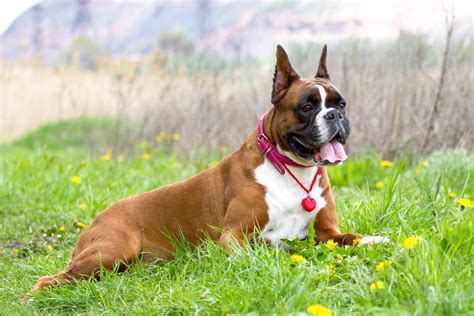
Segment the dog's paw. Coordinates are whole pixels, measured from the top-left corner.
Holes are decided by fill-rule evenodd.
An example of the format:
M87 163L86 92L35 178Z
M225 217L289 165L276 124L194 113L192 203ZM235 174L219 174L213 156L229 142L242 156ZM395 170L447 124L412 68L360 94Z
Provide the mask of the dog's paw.
M364 245L369 245L381 243L389 243L390 241L390 239L386 237L378 236L364 236L358 244L358 247L360 247Z
M39 278L34 286L31 291L33 293L41 291L43 289L51 286L58 282L56 278L51 276L45 276L40 278Z

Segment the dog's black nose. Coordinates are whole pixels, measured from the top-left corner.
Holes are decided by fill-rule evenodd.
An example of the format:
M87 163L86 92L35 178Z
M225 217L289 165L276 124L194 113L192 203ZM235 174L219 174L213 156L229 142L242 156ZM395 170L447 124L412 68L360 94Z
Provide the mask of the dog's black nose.
M331 110L323 116L326 120L333 120L337 118L339 120L343 120L344 116L343 115L340 111L336 110Z

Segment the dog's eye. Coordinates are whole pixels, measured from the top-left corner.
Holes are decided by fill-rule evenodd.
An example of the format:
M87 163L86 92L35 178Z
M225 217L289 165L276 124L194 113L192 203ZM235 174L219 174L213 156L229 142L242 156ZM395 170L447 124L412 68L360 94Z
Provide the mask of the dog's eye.
M341 108L345 108L346 106L346 102L344 101L340 101L339 105Z
M306 113L312 110L312 105L309 103L304 104L301 108L301 111Z

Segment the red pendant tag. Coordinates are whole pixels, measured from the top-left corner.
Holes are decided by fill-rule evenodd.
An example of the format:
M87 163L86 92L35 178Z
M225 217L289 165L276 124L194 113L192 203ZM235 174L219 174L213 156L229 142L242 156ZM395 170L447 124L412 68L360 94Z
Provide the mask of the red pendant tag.
M308 212L309 212L313 211L316 207L316 203L317 204L315 200L309 196L305 197L307 198L302 199L302 202L301 202L303 209L304 209Z

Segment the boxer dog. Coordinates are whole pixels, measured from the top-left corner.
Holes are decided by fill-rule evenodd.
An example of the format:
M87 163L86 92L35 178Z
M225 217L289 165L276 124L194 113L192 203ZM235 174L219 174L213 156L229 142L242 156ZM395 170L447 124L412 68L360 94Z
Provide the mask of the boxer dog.
M276 246L283 245L282 239L303 239L307 237L309 224L313 222L316 235L315 242L325 242L331 239L342 246L382 242L388 241L381 237L366 237L353 233L341 233L337 220L335 202L332 194L326 166L342 163L347 158L343 146L347 140L350 132L346 111L347 104L342 94L331 81L326 66L327 46L323 48L315 78L302 79L292 67L284 49L277 45L276 62L271 99L272 107L261 119L256 130L249 136L240 149L224 159L214 167L186 180L119 201L98 215L88 229L81 234L73 252L69 265L61 272L53 276L42 277L36 282L35 291L55 284L71 283L80 278L97 276L101 266L110 270L124 263L129 264L139 260L144 262L157 258L171 260L173 252L172 236L183 237L194 245L207 236L219 242L227 252L255 233L260 233L268 244Z

